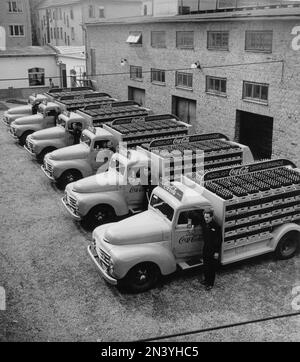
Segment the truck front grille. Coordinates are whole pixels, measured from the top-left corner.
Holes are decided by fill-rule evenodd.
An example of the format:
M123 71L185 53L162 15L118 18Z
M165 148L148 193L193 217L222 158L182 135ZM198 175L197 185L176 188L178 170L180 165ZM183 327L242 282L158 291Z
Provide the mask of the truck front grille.
M77 203L76 199L72 197L67 193L66 194L66 199L67 203L72 209L77 210Z
M16 129L13 127L10 128L12 134L15 136L16 136Z
M98 255L100 259L100 262L104 264L106 268L108 268L110 264L110 259L111 259L109 255L110 254L105 253L103 249L99 248L98 249Z
M28 139L27 137L26 141L27 147L32 153L34 152L33 147L32 141L31 143Z

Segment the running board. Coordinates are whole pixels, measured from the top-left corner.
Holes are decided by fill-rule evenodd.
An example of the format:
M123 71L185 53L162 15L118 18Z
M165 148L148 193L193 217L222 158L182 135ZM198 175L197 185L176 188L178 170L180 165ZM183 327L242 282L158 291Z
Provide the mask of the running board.
M184 261L178 263L178 266L183 270L190 269L195 267L202 266L203 264L203 260L198 258L199 259L191 259Z

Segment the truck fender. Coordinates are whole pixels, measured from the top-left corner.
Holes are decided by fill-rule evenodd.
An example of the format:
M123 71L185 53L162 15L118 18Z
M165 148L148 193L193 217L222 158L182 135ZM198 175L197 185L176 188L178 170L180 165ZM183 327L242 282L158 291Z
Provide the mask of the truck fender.
M107 192L102 192L87 194L87 198L84 204L81 201L80 206L80 214L85 216L95 207L101 205L109 205L114 209L116 216L123 216L129 214L129 209L126 201L124 197L121 192L111 191L105 191Z
M273 236L273 249L275 250L279 242L283 236L287 233L291 231L296 231L300 233L300 225L295 223L289 223L281 225L272 232Z
M54 164L55 169L54 174L55 179L58 179L64 172L73 169L71 170L76 170L80 172L81 173L83 178L92 175L92 170L90 166L85 160L80 160L76 159L74 160L69 160L55 161L55 166ZM60 162L64 162L64 166L62 169L60 166Z
M170 242L168 241L163 241L158 243L149 243L137 245L126 245L126 248L117 248L111 251L114 256L115 273L119 279L124 278L129 271L136 265L141 263L145 263L149 262L157 265L162 275L167 275L175 272L177 267L175 258L171 251Z

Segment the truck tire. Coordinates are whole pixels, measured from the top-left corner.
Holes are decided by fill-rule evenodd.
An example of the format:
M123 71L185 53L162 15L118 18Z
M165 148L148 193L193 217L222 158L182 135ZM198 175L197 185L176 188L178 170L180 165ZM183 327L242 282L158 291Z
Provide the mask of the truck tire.
M33 131L28 131L24 132L20 137L19 139L19 143L22 147L23 146L25 145L27 136L33 133Z
M88 225L89 226L94 228L100 225L110 222L114 221L116 217L115 211L114 210L111 206L107 205L97 205L90 210L86 217L86 221Z
M42 164L44 160L44 158L46 154L51 152L57 149L54 147L47 147L44 149L37 155L36 156L37 161Z
M82 178L82 176L81 172L75 169L70 169L72 170L67 170L61 175L57 181L59 188L64 189L65 189L66 185L72 182L74 182Z
M275 253L276 257L283 260L291 258L295 255L299 247L300 241L300 233L296 231L291 231L287 233L280 239L280 240L276 248Z
M143 292L148 290L155 286L158 280L160 275L160 271L157 265L149 262L148 262L138 264L131 269L127 274L123 280L121 285L132 292L137 293Z

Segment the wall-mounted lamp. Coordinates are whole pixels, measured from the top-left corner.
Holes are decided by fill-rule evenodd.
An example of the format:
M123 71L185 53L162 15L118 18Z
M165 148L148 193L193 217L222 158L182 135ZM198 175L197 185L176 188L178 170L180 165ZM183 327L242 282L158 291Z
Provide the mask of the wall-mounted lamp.
M121 66L125 66L127 63L127 59L123 58L122 57L120 64Z
M199 61L194 62L196 63L191 64L191 68L194 69L199 69L200 71L201 67L201 66Z

